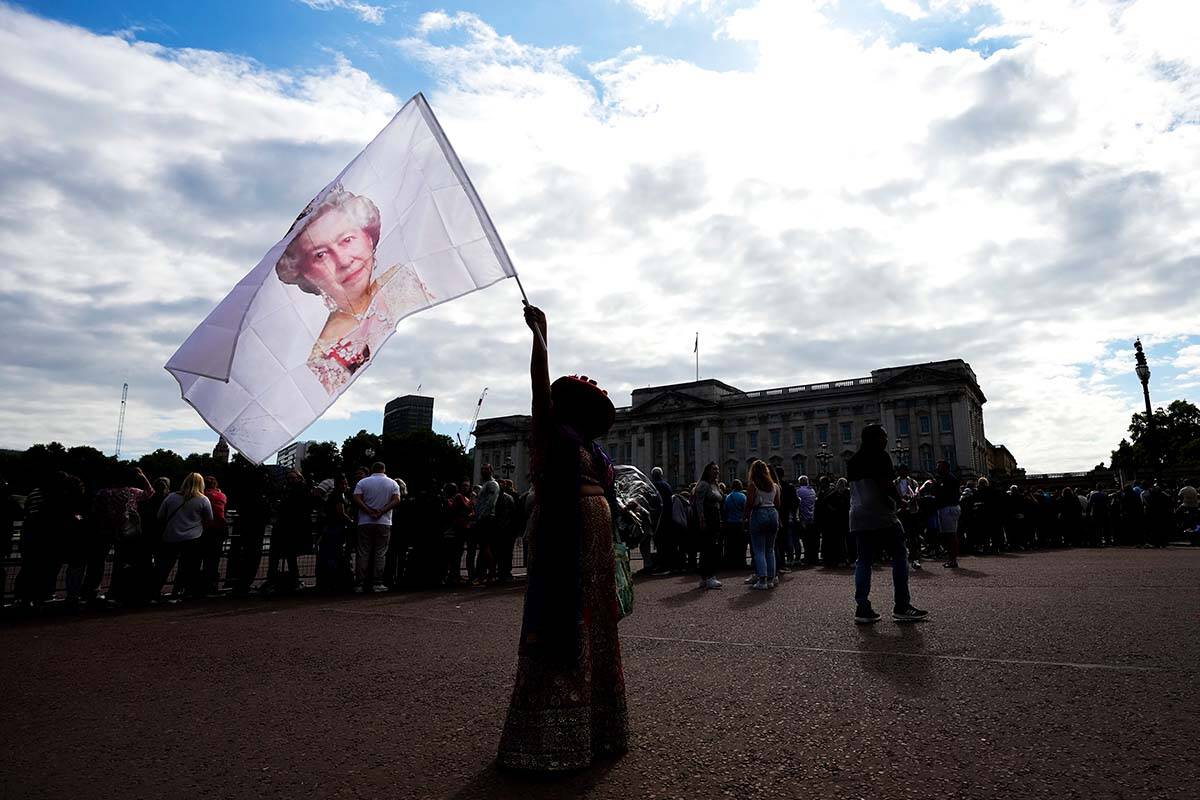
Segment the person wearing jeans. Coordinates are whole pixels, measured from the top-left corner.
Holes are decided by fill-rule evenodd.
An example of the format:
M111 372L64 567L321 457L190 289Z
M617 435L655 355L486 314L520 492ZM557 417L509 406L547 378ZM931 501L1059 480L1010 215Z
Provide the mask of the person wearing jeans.
M908 586L908 565L904 531L896 512L901 500L895 485L895 470L886 449L888 441L887 432L878 423L864 426L860 449L847 463L847 473L851 493L849 521L856 547L855 583L856 623L873 623L881 618L873 609L869 599L873 558L877 547L882 545L890 547L893 567L894 599L893 619L897 621L917 621L927 617L927 612L912 606Z
M778 582L775 541L779 531L779 517L776 507L780 494L779 486L773 482L765 463L756 459L750 467L747 483L749 487L746 506L750 511L747 520L755 574L745 581L754 589L763 590L773 588Z
M372 474L358 482L354 489L353 499L358 509L356 576L361 592L386 591L388 587L382 581L384 568L392 524L392 510L401 503L401 491L398 483L386 475L386 465L380 461L372 464Z

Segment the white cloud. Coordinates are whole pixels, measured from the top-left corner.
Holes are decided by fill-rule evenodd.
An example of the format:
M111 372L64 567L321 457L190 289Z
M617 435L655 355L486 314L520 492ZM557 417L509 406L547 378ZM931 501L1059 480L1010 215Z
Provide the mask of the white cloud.
M384 22L386 7L366 3L359 0L298 0L312 9L324 11L336 9L348 10L356 14L362 21L377 25L381 25Z
M880 4L886 9L894 14L901 15L913 20L918 20L927 17L928 13L917 0L880 0Z
M719 72L633 48L584 65L569 38L560 47L536 47L500 33L477 15L426 13L398 49L432 76L431 100L497 223L534 302L548 310L553 368L601 378L618 401L633 387L690 377L692 335L701 330L702 372L750 389L861 375L876 367L958 356L971 362L989 399L984 411L989 439L1005 442L1030 469L1090 468L1118 442L1141 398L1124 394L1116 379L1132 337L1149 332L1179 349L1181 336L1200 334L1186 287L1200 269L1200 126L1189 123L1200 81L1185 49L1157 31L1147 5L1073 4L995 0L999 23L1021 33L1021 44L991 57L870 40L832 24L822 1L764 0L719 17L718 33L756 50L753 69ZM0 89L19 112L0 118L0 165L10 190L0 195L0 244L5 280L0 296L0 336L22 344L0 368L0 445L23 446L36 439L112 441L120 382L130 372L132 446L152 448L164 432L200 426L159 367L191 328L278 236L299 207L381 126L398 102L362 71L340 61L319 73L280 72L221 54L174 50L98 36L9 10L0 12ZM335 416L378 407L400 387L423 383L438 399L439 418L468 420L483 384L490 387L485 414L519 413L528 407L526 338L514 285L503 284L409 319L377 362L333 408ZM931 13L958 13L968 1L929 3Z
M689 8L698 8L702 11L706 11L717 5L717 0L624 0L652 20L660 22L669 22L685 10Z

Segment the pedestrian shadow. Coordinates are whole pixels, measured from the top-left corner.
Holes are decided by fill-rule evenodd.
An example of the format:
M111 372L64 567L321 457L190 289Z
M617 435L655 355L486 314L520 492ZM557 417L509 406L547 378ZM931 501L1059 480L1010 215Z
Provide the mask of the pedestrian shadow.
M709 591L700 589L695 585L689 585L687 590L663 597L658 601L667 606L678 607L683 606L698 601Z
M881 628L882 623L858 626L861 647L860 662L865 672L877 674L883 678L901 694L912 696L921 696L929 693L932 684L931 659L924 657L924 622L897 622L890 628Z
M733 595L730 599L729 606L736 609L743 609L755 607L763 604L771 600L772 591L752 590L744 587L746 590Z
M620 760L604 760L582 770L556 773L516 772L501 770L493 762L457 791L447 796L447 800L475 800L479 798L496 798L519 797L523 800L559 800L563 798L585 796L606 780L611 770L618 764Z
M989 573L984 572L963 567L961 567L945 570L953 575L975 579L989 577Z

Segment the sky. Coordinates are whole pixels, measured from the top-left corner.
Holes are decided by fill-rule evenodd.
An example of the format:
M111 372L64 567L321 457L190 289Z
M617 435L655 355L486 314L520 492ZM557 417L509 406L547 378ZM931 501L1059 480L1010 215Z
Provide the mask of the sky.
M1031 471L1084 470L1106 460L1143 401L1133 369L1132 339L1146 343L1155 404L1200 397L1200 53L1194 44L1200 4L1160 0L551 0L437 4L356 0L0 2L0 321L0 448L53 440L114 450L122 383L130 384L123 453L208 451L216 441L161 366L206 314L284 233L296 214L417 91L425 92L486 204L532 299L548 314L552 371L594 376L622 406L633 388L691 380L698 332L701 374L749 390L868 375L875 368L949 358L968 360L984 389L985 432ZM528 412L528 336L513 280L407 318L373 365L302 438L340 441L362 428L378 432L387 399L418 390L436 397L435 430L465 439L482 389L484 417Z

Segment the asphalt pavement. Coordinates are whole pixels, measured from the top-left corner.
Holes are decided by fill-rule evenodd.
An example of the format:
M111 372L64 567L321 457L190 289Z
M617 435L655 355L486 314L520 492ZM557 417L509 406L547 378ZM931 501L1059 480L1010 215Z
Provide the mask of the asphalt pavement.
M688 576L638 578L635 614L620 623L633 735L627 756L574 775L536 780L497 773L492 762L511 688L523 587L285 600L213 600L140 611L0 622L0 799L69 798L601 798L1194 798L1200 795L1200 699L1200 549L1163 550L1088 549L963 559L961 571L930 564L912 577L913 603L932 612L923 624L854 625L851 571L814 569L792 572L773 592L750 592L733 573L722 590L700 591ZM875 608L890 612L891 569L874 571Z

